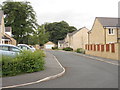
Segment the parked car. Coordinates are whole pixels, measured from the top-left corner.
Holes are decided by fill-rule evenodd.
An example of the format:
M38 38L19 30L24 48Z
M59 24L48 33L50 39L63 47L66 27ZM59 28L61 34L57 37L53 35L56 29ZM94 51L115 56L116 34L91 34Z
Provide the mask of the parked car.
M29 50L33 52L36 50L34 49L29 46L25 44L20 44L16 45L19 46L17 47L23 50Z
M29 47L34 51L37 50L32 46Z
M1 54L5 56L10 56L14 57L22 51L21 49L20 49L16 46L8 44L0 44L0 54Z

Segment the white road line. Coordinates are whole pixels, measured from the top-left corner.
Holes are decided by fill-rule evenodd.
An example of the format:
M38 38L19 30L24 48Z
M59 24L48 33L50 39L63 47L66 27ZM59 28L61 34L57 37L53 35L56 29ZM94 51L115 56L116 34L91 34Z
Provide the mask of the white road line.
M65 73L65 69L61 64L53 54L50 55L53 55L53 56L63 70L61 73L51 76L47 77L37 81L23 84L15 85L2 87L2 89L7 88L13 88L23 86L34 84L38 83L49 80L54 79L61 76Z

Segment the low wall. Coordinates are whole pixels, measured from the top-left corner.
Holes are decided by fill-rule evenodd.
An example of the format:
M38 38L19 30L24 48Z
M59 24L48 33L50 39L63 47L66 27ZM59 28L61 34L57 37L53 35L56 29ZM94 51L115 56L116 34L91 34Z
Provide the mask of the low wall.
M118 46L119 48L120 44L120 43L114 43L112 44L88 44L84 47L86 47L86 54L100 57L112 59L117 60L119 60L119 55L120 57L119 53L120 54Z

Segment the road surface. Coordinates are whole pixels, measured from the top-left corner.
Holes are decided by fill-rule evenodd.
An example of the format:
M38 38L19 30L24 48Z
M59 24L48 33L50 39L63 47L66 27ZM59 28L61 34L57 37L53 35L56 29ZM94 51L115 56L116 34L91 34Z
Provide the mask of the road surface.
M56 79L51 80L44 82L39 83L31 85L20 87L18 88L118 88L118 67L117 65L113 65L108 63L102 62L85 57L75 54L67 52L57 51L46 51L49 52L56 56L56 57L61 64L65 67L66 71L64 75L63 76Z

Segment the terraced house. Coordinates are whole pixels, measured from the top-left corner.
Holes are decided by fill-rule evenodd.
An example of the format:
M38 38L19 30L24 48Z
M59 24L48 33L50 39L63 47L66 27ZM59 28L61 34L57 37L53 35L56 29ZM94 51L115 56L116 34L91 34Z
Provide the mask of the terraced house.
M0 11L0 44L9 44L16 45L16 41L13 37L12 39L12 28L10 27L5 27L4 22L4 15L3 11Z
M103 57L106 58L114 59L118 60L119 52L118 48L119 50L120 37L120 24L119 26L118 21L120 18L116 18L100 17L96 17L96 18L93 25L92 29L88 32L88 44L86 46L86 54L97 56Z

